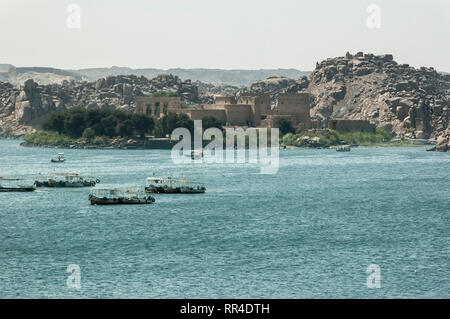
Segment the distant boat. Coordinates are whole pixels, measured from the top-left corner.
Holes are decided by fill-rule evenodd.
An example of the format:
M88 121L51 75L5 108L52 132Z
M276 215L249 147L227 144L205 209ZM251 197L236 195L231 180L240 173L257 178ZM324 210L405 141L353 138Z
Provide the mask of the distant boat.
M0 192L30 192L35 190L36 189L34 184L32 185L23 185L19 183L23 180L22 179L16 178L8 178L0 177Z
M336 148L336 151L339 152L350 152L351 150L350 146L346 145L344 146L340 146Z
M200 183L194 182L184 179L174 179L170 177L164 178L158 178L153 177L151 178L147 178L147 183L145 188L146 192L151 193L179 193L188 194L205 193L206 189L204 185Z
M190 154L185 154L186 157L189 157L194 160L195 159L200 159L204 157L203 151L201 150L192 150Z
M91 205L119 205L126 204L124 205L137 204L151 204L155 202L155 198L149 195L145 192L141 190L122 189L116 188L93 188L89 194L89 198Z
M56 163L60 163L65 162L65 160L64 153L58 153L57 155L51 158L51 162Z

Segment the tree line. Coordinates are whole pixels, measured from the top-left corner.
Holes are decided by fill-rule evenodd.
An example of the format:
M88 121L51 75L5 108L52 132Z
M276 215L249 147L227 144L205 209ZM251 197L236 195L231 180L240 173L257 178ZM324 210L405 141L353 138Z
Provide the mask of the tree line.
M42 130L57 132L61 135L65 135L74 138L93 138L97 136L118 137L131 137L138 136L142 138L148 134L158 137L164 137L171 134L175 128L181 127L186 128L192 133L194 129L194 122L186 114L168 113L165 117L158 118L150 115L131 113L121 110L102 110L94 109L90 110L80 107L76 107L64 111L52 113L42 126ZM206 117L202 119L203 130L212 127L222 128L223 123L214 117Z

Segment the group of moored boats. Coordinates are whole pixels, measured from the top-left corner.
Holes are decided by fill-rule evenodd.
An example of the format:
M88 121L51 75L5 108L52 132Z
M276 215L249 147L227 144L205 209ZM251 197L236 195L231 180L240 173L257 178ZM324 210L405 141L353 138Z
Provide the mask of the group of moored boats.
M26 184L25 180L21 178L12 178L0 177L0 192L18 192L35 191L37 187L92 187L101 181L90 176L81 176L76 173L51 173L53 174L44 175L38 174L34 182Z
M129 204L151 204L155 202L155 198L148 193L162 194L161 193L173 194L177 193L182 194L187 194L206 193L206 187L200 183L193 182L185 179L175 179L170 177L164 178L152 177L147 179L147 182L144 190L138 189L108 188L92 188L89 197L91 205L106 205Z
M171 177L167 177L163 178L155 177L148 178L144 189L108 188L100 188L94 187L101 181L91 176L82 176L76 173L55 173L46 175L38 174L33 185L25 185L22 178L10 178L0 177L0 192L19 192L34 191L38 187L51 187L49 188L62 187L72 188L79 187L92 187L89 196L91 205L137 204L150 204L155 202L155 198L148 194L153 193L161 194L164 193L172 194L176 193L183 194L189 194L206 193L206 188L203 184L194 182L184 179L175 179Z
M89 196L90 203L93 205L134 204L150 204L155 202L155 198L148 193L171 193L190 194L205 193L206 189L204 185L184 179L175 179L171 177L159 178L161 177L154 177L148 178L144 189L106 188L98 188L94 187L101 181L91 176L82 176L77 173L52 173L47 175L38 174L33 184L26 185L23 179L19 178L12 178L0 177L0 192L24 192L35 191L37 187L63 188L92 187ZM57 156L51 158L51 162L56 163L61 163L65 162L64 153L58 153ZM199 154L193 153L192 156L203 156L203 154Z

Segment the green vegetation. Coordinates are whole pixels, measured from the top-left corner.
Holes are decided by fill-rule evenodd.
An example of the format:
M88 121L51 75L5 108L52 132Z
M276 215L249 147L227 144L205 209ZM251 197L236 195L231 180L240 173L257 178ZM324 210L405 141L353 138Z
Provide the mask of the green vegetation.
M282 137L281 142L286 145L299 146L311 146L326 147L346 144L353 145L369 145L379 143L388 143L392 137L384 129L378 128L375 133L354 131L355 132L339 132L331 130L318 134L311 133L297 134L290 133L286 134Z
M188 115L169 112L166 116L159 118L142 114L134 114L119 110L88 110L84 108L74 108L65 111L53 113L43 124L43 130L25 136L25 141L29 144L47 144L51 145L66 144L78 141L87 141L96 145L104 145L113 139L137 137L144 139L147 134L160 138L168 136L177 128L187 128L192 134L194 130L194 121L190 119ZM355 145L363 145L386 144L390 141L391 137L385 130L379 128L374 133L364 132L339 132L332 130L303 133L296 133L290 122L285 119L277 119L276 126L280 129L281 143L285 145L304 147L327 147L346 144ZM202 121L203 131L214 126L222 130L223 123L214 117L204 117Z
M143 114L133 114L119 110L87 110L84 108L73 108L65 111L53 113L44 123L42 127L43 130L26 136L25 141L30 144L49 144L53 145L73 142L83 140L87 140L96 145L107 144L110 140L118 137L125 138L138 137L143 139L147 135L152 135L159 138L168 136L177 128L182 127L187 128L192 134L194 129L194 122L185 114L178 114L170 112L165 116L161 118L150 116ZM215 127L222 129L222 122L213 117L205 117L203 120L203 129Z
M136 131L142 136L147 133L152 132L154 125L154 119L145 115L131 114L127 112L119 110L87 110L84 108L75 108L62 112L54 113L44 122L42 127L44 131L56 132L60 134L74 139L82 137L90 140L96 136L106 136L110 138L119 136L124 137L133 136Z
M71 142L71 138L67 136L63 135L61 135L57 132L45 131L39 131L34 133L28 134L24 137L26 143L33 144L40 144L38 143L45 144L53 145L60 144L69 143Z
M218 128L222 130L223 130L222 128L224 124L221 121L214 117L208 116L207 117L203 117L202 122L202 126L203 130L205 130L209 128Z
M154 134L159 137L164 137L178 127L186 127L193 133L193 121L185 114L181 114L169 113L166 117L158 118L141 114L133 114L119 110L87 110L83 108L74 108L63 112L53 113L44 123L42 127L45 132L39 135L33 135L34 138L40 137L47 142L48 138L55 140L57 136L75 139L82 138L91 140L99 136L104 136L108 138L121 137L133 137L137 135L144 139L146 134Z
M274 123L274 127L279 129L281 136L283 136L289 133L295 133L295 130L290 121L284 118L277 118Z

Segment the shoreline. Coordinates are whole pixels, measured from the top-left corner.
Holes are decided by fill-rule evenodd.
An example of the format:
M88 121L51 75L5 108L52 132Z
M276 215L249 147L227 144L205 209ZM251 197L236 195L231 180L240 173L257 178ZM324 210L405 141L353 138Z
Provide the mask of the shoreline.
M29 143L21 139L7 139L10 140L14 140L21 141L20 146L23 147L46 148L57 149L107 149L130 150L164 149L171 149L179 141L172 141L168 138L162 139L149 139L144 141L140 141L136 143L129 140L124 143L122 142L115 142L97 145L92 143L86 142L60 143L50 144L52 143ZM433 144L429 144L406 142L387 142L385 143L379 143L355 145L350 145L351 148L417 148L429 146L432 148ZM286 146L280 145L280 150L287 149L311 150L330 149L335 149L340 145L324 146L312 146L308 147L306 146L284 145ZM209 141L205 141L203 147L208 145Z
M171 149L179 141L172 141L169 139L165 139L161 138L162 139L133 140L135 139L122 140L118 139L112 140L108 143L97 144L87 141L76 141L65 143L31 143L21 140L20 146L25 147L47 148L62 149L128 149L130 150L135 149L139 150L152 149Z

